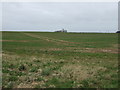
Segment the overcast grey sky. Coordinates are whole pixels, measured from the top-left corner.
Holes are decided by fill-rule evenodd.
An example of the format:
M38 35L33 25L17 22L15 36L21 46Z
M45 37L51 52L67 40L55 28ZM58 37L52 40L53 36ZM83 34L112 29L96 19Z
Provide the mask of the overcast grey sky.
M41 2L35 3L31 2L13 2L9 3L5 2L2 4L2 12L3 10L2 17L3 15L2 26L3 30L32 30L49 31L53 31L58 30L63 28L68 30L70 32L116 32L118 28L118 3L116 2L47 2L45 3Z

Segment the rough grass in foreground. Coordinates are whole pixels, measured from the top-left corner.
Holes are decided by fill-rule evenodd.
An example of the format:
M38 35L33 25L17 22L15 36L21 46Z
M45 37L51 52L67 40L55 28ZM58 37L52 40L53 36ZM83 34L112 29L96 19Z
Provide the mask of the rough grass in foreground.
M118 46L117 39L117 34L94 34L62 33L28 33L10 32L3 32L3 51L2 55L3 59L2 64L3 62L3 84L2 82L3 88L117 88L118 86L118 63L117 44Z

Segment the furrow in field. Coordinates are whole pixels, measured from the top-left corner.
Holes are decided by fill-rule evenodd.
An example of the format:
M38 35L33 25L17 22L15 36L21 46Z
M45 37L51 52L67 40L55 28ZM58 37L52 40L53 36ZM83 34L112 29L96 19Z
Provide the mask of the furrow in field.
M63 40L56 39L43 36L40 36L28 33L24 33L24 34L32 37L37 38L48 41L48 42L52 42L60 44L68 45L69 44L78 44L74 42L71 42Z

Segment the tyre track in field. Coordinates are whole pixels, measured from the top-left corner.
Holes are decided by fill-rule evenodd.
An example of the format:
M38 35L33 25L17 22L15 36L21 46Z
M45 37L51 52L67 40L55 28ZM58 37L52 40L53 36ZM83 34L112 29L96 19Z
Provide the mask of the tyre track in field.
M22 33L28 36L41 39L49 42L53 42L54 43L67 45L72 44L73 45L78 44L80 43L66 41L64 40L55 39L43 36L39 36L34 34L26 33Z
M67 45L74 45L79 44L81 43L71 42L62 40L50 38L49 37L39 36L34 34L26 33L22 33L28 36L41 39L46 41L51 42L58 44ZM115 49L116 50L112 49L97 49L97 50L93 48L84 48L84 51L83 49L82 52L89 52L92 53L100 52L113 53L117 53L119 52ZM77 50L79 48L76 48L76 50L73 49L75 48L72 48L72 50L77 51L75 52L81 52L81 51L82 50L78 51L80 50ZM70 50L70 48L67 49Z

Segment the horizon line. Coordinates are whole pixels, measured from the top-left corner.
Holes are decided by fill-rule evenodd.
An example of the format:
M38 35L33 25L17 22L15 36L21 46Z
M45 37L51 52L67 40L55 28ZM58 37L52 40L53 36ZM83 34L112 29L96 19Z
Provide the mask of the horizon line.
M116 33L118 31L120 30L117 30L116 32L107 31L104 32L100 31L67 31L69 34L69 32L72 33L72 32L75 33ZM23 32L54 32L56 31L52 31L44 30L45 31L39 30L0 30L1 31L10 31Z

